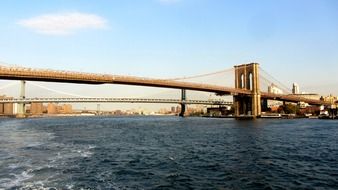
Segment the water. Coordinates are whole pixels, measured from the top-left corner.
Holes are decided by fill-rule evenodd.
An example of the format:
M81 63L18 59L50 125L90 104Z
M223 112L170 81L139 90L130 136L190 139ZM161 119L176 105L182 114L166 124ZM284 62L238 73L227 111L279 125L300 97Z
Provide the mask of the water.
M44 118L19 120L11 119L0 119L0 189L183 189L338 189L338 121L326 120L273 120L239 121L227 119L186 118L170 117L81 117L77 118Z

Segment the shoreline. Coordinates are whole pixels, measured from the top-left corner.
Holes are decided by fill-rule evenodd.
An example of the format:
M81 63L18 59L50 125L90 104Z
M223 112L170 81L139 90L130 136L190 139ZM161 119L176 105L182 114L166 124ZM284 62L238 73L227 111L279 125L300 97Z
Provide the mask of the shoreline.
M123 117L121 116L128 117L138 117L143 116L141 117L153 116L151 117L157 116L161 117L170 116L174 116L178 117L180 116L170 114L166 115L167 114L159 115L160 114L152 115L136 115L138 114L132 115L105 115L85 114L44 114L42 115L27 115L24 117L17 118L15 115L0 115L0 119L5 118L19 119L38 118L54 118L61 117L59 118L66 117ZM188 118L191 117L211 118L228 119L247 120L262 119L308 119L312 120L316 119L323 120L338 120L338 115L334 118L330 117L323 117L315 116L311 117L299 116L291 116L293 117L287 116L263 116L255 118L248 116L234 117L236 116L212 116L204 115L198 116L195 115L191 116L184 116Z

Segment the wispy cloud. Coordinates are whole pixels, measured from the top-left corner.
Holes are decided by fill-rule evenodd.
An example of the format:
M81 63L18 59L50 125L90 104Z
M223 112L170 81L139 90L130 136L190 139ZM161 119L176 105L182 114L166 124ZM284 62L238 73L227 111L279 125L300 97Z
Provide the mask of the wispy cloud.
M67 35L72 34L77 31L83 29L101 29L107 27L107 21L103 18L94 14L89 14L77 12L67 12L65 13L47 14L21 20L17 23L20 25L28 28L38 33L50 35Z

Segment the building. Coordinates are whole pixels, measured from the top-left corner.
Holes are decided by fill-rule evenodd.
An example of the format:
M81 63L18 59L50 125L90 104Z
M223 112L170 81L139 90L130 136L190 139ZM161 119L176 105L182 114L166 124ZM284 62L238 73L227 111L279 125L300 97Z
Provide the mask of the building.
M14 111L13 107L14 107L13 103L5 103L4 106L4 115L14 115Z
M165 108L160 108L158 112L160 114L167 114L171 112L169 111Z
M43 108L44 110L43 103L32 103L30 107L30 113L33 115L39 115L43 114Z
M65 114L69 114L73 113L72 107L73 106L69 104L65 104L61 106L61 110L59 110L59 113Z
M9 103L4 103L0 104L0 114L7 115L15 115L17 112L17 104ZM3 96L0 96L0 99L13 99L13 97L6 97L5 95L1 95Z
M283 106L283 102L276 100L267 100L266 104L265 104L267 107L268 108L273 112L277 110L282 104ZM283 94L283 91L276 86L276 85L272 83L268 88L268 93L279 94Z
M57 105L53 103L49 103L47 106L47 113L50 114L57 114L58 113L57 106Z
M72 105L70 104L66 104L60 105L52 103L49 103L47 106L47 113L50 114L72 114L73 112ZM42 113L44 108L42 106Z
M204 113L204 107L201 105L196 105L194 106L190 106L186 108L186 115L199 115L203 113Z
M298 84L297 83L293 83L292 93L295 94L299 94L300 93L300 89Z
M0 104L0 114L4 114L4 104L2 104L4 103ZM6 97L4 96L0 96L0 99L4 99Z
M121 110L116 110L111 113L114 115L125 115L125 113Z
M176 113L180 113L181 111L181 106L177 105L179 106L176 106Z
M310 106L308 103L303 102L299 102L298 104L299 108L304 109Z
M14 106L16 106L12 103L4 103L3 106L3 114L6 115L14 115ZM9 97L3 96L3 98L8 99L13 99L13 97Z
M176 107L174 106L172 106L171 109L171 113L178 113L176 111Z
M322 100L329 102L332 102L332 104L337 101L337 97L330 94L331 95L322 98Z
M274 84L273 83L269 86L268 87L268 93L279 94L283 94L283 91Z
M0 104L0 114L4 114L4 104Z
M206 111L202 114L206 114L210 116L226 116L233 115L234 113L234 111L231 106L215 106L211 105L213 106L206 107Z

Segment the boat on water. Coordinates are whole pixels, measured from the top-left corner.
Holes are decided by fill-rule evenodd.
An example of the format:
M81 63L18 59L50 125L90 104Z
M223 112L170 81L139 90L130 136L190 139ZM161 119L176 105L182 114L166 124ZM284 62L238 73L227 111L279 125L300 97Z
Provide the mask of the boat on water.
M262 113L261 118L282 118L282 115L280 114L270 113L268 114L263 114Z
M318 117L318 119L337 119L337 116L331 116L327 114L320 114Z

